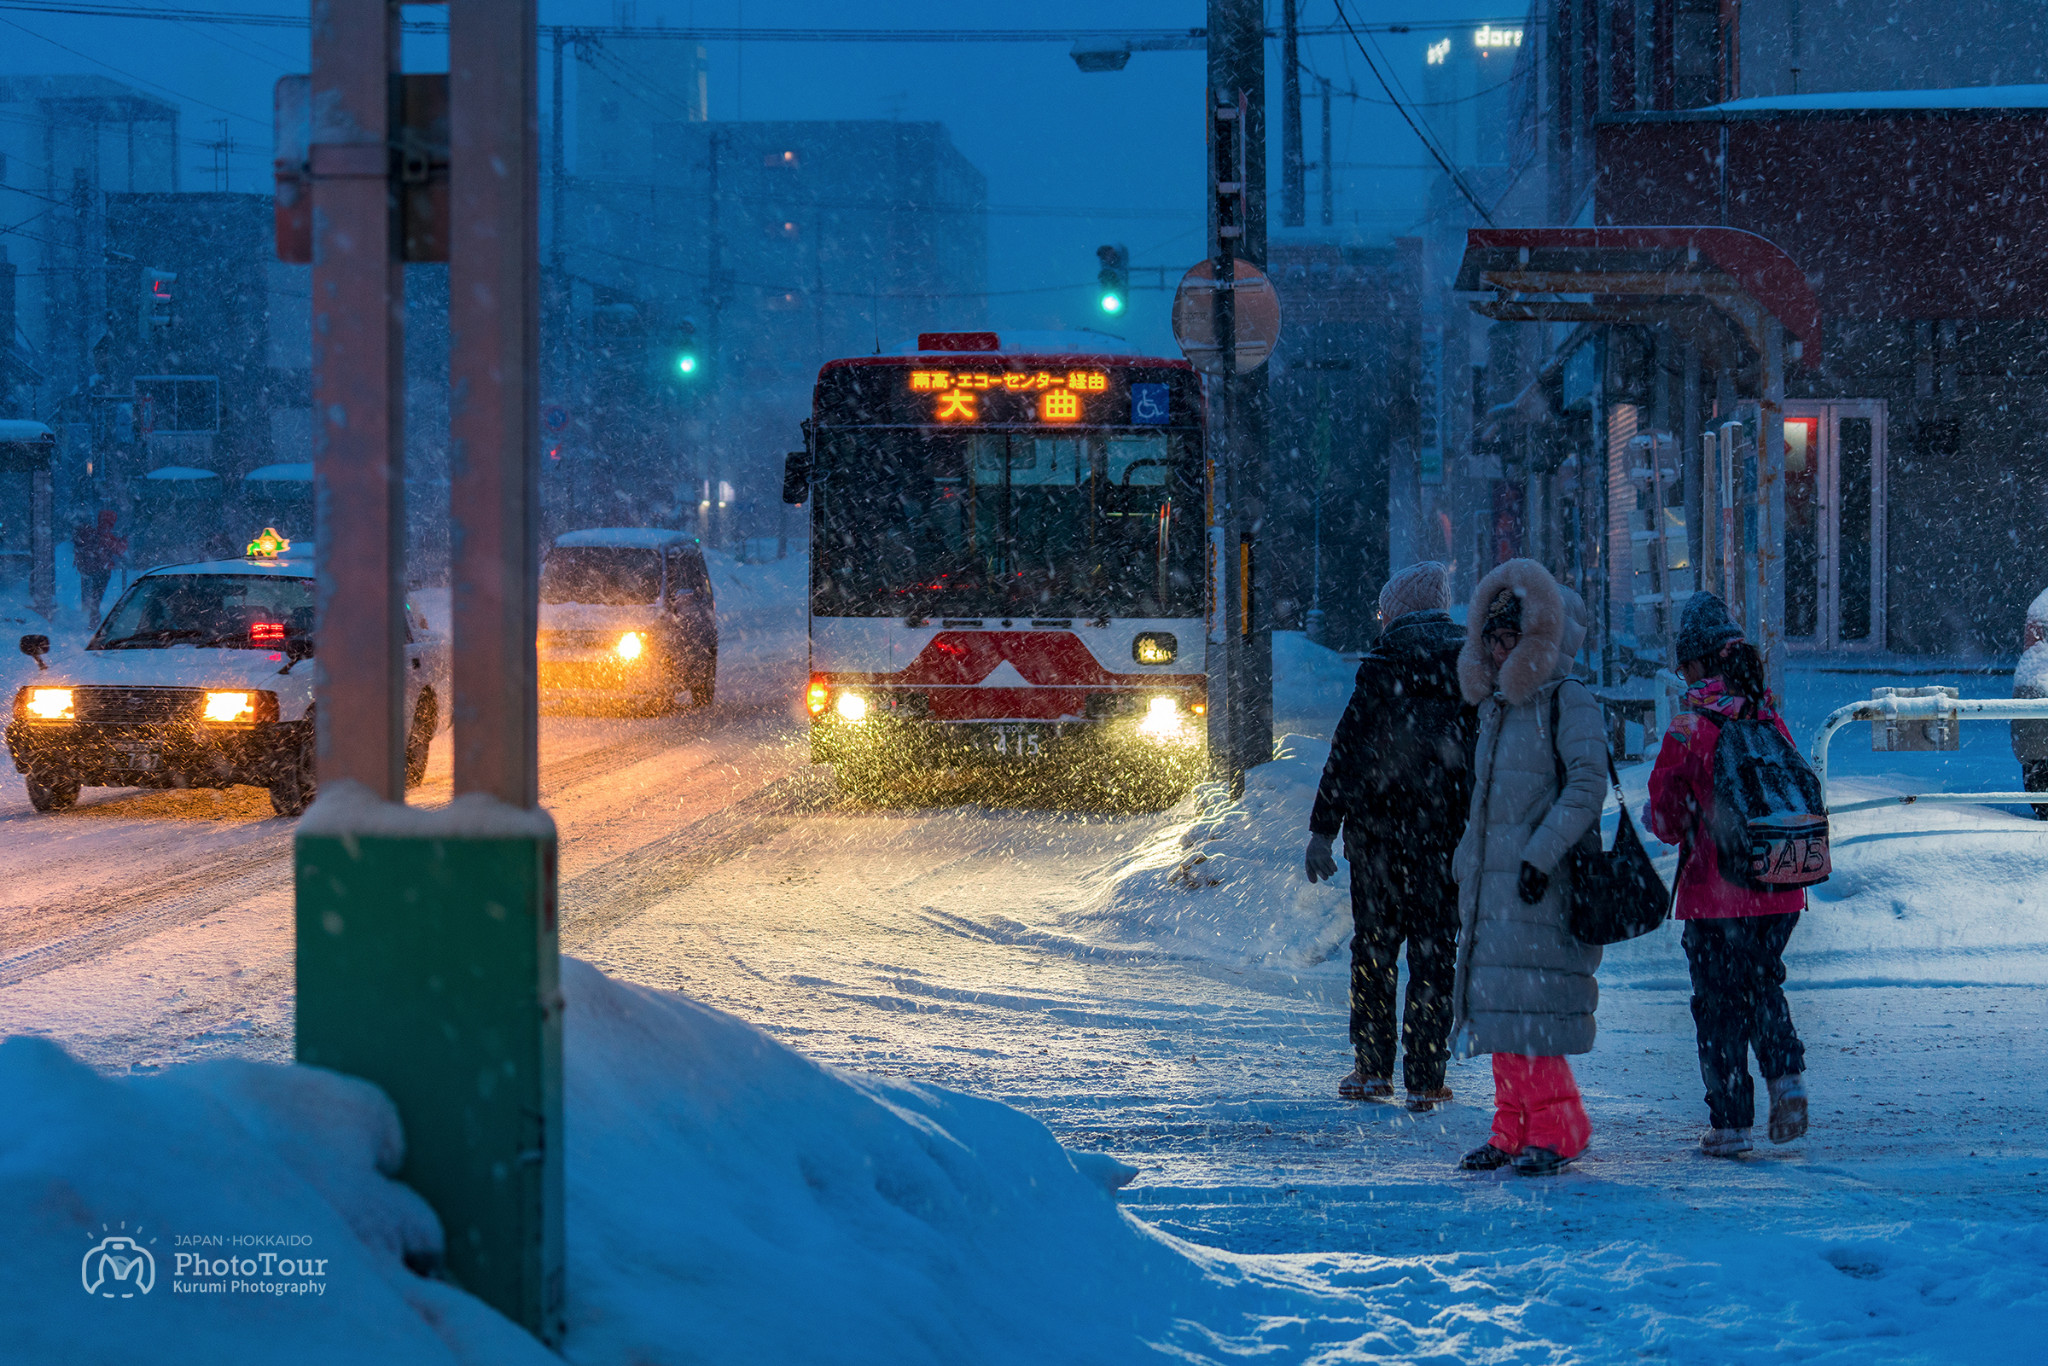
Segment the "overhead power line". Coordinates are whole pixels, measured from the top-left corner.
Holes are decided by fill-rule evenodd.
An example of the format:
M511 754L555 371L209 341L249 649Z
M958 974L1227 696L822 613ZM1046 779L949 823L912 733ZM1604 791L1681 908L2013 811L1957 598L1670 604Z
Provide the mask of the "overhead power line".
M682 28L610 25L542 25L543 29L588 37L649 38L705 42L746 42L950 44L1069 43L1082 40L1169 39L1205 36L1205 28L1164 28L1010 29L921 27L909 29L794 27L693 26ZM0 0L0 11L252 27L304 29L309 25L305 14L188 8L166 8L67 0ZM1460 30L1479 24L1525 24L1523 16L1496 19L1426 20L1357 25L1355 32L1418 33ZM446 33L446 19L407 18L404 30L416 33ZM1308 25L1299 30L1303 37L1332 36L1346 32L1350 25ZM1267 38L1278 38L1278 30L1267 30Z
M1442 153L1434 141L1417 122L1396 92L1366 46L1361 35L1363 25L1354 28L1341 0L1332 0L1339 18L1375 78L1396 110L1458 191L1489 226L1493 224L1492 215L1460 173Z

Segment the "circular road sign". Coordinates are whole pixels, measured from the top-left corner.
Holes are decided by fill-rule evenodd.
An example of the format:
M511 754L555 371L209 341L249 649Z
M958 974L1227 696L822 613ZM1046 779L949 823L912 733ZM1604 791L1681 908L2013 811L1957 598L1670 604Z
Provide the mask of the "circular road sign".
M1280 324L1280 307L1271 281L1256 267L1241 259L1234 261L1231 289L1235 299L1236 372L1249 372L1266 363L1276 342ZM1218 284L1213 261L1206 259L1189 269L1177 289L1172 308L1172 330L1187 359L1204 372L1220 373L1222 367L1215 326L1215 301Z

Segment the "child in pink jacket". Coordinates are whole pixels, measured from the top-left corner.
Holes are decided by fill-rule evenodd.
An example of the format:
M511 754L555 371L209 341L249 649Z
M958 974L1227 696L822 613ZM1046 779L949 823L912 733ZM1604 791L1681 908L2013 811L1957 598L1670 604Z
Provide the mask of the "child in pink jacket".
M1774 1143L1791 1142L1808 1129L1803 1046L1794 1028L1784 990L1784 950L1805 906L1804 889L1756 891L1724 879L1705 820L1712 807L1714 754L1725 720L1762 717L1791 739L1765 685L1761 659L1716 596L1699 592L1686 601L1676 651L1689 689L1662 743L1649 784L1649 826L1660 840L1682 846L1674 904L1693 987L1692 1008L1711 1124L1699 1144L1709 1156L1731 1157L1750 1150L1755 1103L1747 1056L1753 1048L1770 1093L1769 1136Z

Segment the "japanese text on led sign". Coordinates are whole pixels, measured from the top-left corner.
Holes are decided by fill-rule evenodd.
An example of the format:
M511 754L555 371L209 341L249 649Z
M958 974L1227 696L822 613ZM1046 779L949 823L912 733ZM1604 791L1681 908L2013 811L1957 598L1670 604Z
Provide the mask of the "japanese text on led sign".
M1015 392L1063 389L1075 392L1103 392L1107 386L1107 373L1100 371L1073 371L1057 374L1045 371L1031 372L979 372L932 370L911 370L910 387L913 392L938 392L952 389L973 390L997 389Z
M1106 391L1108 378L1107 372L1079 370L1057 373L1048 371L1018 372L911 370L909 389L934 395L934 419L945 423L976 422L980 417L979 394L987 390L1038 394L1038 420L1050 423L1078 423L1083 417L1082 394Z

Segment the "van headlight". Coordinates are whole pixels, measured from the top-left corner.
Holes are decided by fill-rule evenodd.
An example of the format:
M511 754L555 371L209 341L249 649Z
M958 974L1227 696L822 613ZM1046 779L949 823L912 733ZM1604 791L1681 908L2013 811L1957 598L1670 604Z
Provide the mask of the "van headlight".
M859 723L865 720L870 710L869 702L864 696L853 692L841 692L836 703L836 711L841 718L850 723Z
M642 633L629 631L622 634L614 648L614 652L623 660L628 661L637 660L644 653L645 639Z

